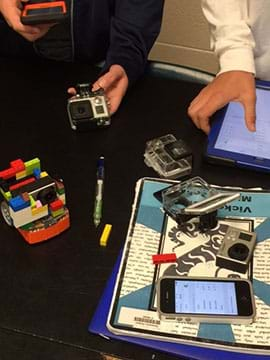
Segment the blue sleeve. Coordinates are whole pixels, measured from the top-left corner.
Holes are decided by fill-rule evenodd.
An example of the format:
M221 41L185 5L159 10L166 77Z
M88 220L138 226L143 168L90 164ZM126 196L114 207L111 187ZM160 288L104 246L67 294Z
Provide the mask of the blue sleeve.
M117 0L114 14L111 20L110 43L106 58L105 65L103 72L109 69L111 65L116 64L121 65L125 70L129 79L129 84L132 84L144 71L149 53L160 31L161 25L164 0Z

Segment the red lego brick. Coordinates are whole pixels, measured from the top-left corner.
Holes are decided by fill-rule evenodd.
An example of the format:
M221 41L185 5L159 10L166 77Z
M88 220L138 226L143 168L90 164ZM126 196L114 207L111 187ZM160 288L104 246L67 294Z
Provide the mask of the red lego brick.
M20 159L16 159L18 160L11 161L10 164L11 168L15 170L16 174L18 172L20 172L25 170L25 166L24 162Z
M165 263L176 262L177 260L176 254L175 253L172 253L168 254L160 254L152 255L152 258L153 264L157 265L158 264Z
M0 171L0 178L4 179L5 180L9 179L15 176L16 175L16 171L12 168L7 169L2 171Z
M18 160L11 161L10 164L10 168L6 169L7 170L0 171L0 178L2 178L5 180L11 178L15 176L17 172L23 171L25 168L24 162L20 159L16 159Z
M30 178L29 178L25 180L19 182L15 184L10 186L9 189L11 191L19 188L23 186L33 182L37 180L33 177L32 177Z
M50 207L51 211L55 211L63 207L64 205L64 203L60 200L62 199L57 199L59 200L56 200L50 203Z

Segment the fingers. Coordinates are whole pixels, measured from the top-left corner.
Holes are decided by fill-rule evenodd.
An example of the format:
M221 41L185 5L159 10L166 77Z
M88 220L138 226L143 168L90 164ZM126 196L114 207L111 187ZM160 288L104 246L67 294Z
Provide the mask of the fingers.
M101 88L103 87L100 85L99 80L97 80L92 86L92 91L96 91Z
M25 26L20 24L17 25L15 24L13 29L27 40L31 42L33 42L43 35L42 34L38 28L29 26Z
M128 78L124 69L119 65L112 65L107 73L100 77L92 86L92 91L95 91L101 88L105 91L107 102L108 107L111 114L114 114L117 110L127 90L128 86ZM76 90L72 87L68 88L68 93L72 95L76 95Z
M67 92L71 95L76 95L76 89L73 87L69 87L71 88L68 88Z
M209 98L208 101L204 101L205 99L201 101L197 99L192 105L192 102L188 110L188 114L196 126L207 134L209 133L210 129L210 118L215 112L223 107L228 103L227 99L222 98L217 94ZM252 99L240 101L244 108L246 125L249 131L256 131L256 113L255 109L256 105L256 99L252 97Z
M209 133L210 128L209 123L210 118L213 114L231 101L235 101L239 102L243 105L245 113L245 120L247 128L251 131L255 131L255 124L256 120L255 109L256 101L255 82L253 74L241 71L230 71L217 76L211 83L207 85L191 103L188 109L188 114L197 127L207 133Z
M193 99L189 106L189 108L195 107L199 102L202 106L202 104L207 102L210 95L208 95L208 86L206 86L206 87L202 89L198 95Z
M190 105L188 109L188 114L197 128L202 130L207 133L209 121L208 117L205 117L203 121L201 114L199 113L200 107L201 109L200 103L198 97L190 104Z
M40 37L43 36L43 31L37 27L36 26L32 26L24 25L22 24L19 17L12 17L11 19L7 19L7 22L11 28L22 36L29 41L33 42L34 41Z
M21 24L22 25L19 29L15 30L20 33L23 36L29 41L33 42L42 37L48 32L51 27L55 26L55 24L42 24L35 26L25 26Z
M94 91L100 88L104 89L105 92L110 86L112 86L115 81L114 75L113 77L109 72L108 72L97 80L93 85L93 89Z
M105 92L111 87L118 83L123 77L127 77L124 70L121 66L117 65L112 65L107 73L106 73L97 80L93 85L93 91L97 90L99 88L103 88Z
M102 76L94 83L92 87L92 91L96 91L100 88L103 88L106 94L107 99L109 108L111 114L114 114L117 110L127 90L128 86L128 78L124 69L119 65L112 65L107 73Z
M188 114L197 127L203 131L208 134L210 130L210 118L216 111L220 109L227 104L228 101L226 97L223 97L220 93L208 94L206 92L199 94L198 98L192 103L188 109Z
M255 132L256 130L256 98L255 94L250 98L246 99L242 101L242 104L244 108L245 115L245 119L246 127L247 127L249 131Z
M123 97L114 97L116 98L112 98L111 102L109 99L107 102L110 113L112 115L117 111L120 105L122 98Z

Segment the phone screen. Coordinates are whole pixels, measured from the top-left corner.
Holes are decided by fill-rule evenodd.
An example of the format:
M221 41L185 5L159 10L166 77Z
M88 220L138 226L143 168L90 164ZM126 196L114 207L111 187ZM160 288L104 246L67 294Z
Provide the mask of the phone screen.
M220 131L215 144L216 149L243 154L265 159L270 159L270 146L269 137L270 129L269 112L270 92L269 90L257 88L256 91L257 98L256 109L256 132L250 132L246 127L245 123L243 106L237 102L233 102L229 103Z
M207 315L212 316L231 317L236 317L240 316L247 317L254 315L254 304L251 284L248 280L242 279L194 278L181 278L165 277L160 279L158 307L161 312L165 314L185 314L202 316Z
M175 312L178 313L224 315L238 315L237 305L236 290L234 282L197 281L183 281L175 280Z

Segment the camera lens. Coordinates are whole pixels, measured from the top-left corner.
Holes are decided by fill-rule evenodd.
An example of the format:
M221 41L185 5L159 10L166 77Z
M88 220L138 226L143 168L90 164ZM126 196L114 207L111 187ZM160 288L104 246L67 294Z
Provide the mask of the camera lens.
M71 117L75 120L79 120L90 119L94 116L93 115L92 109L90 101L86 100L81 100L83 101L76 101L71 103L70 105L70 109Z
M37 196L37 200L40 200L43 206L44 205L49 204L57 199L57 195L54 187L50 186L52 187L50 187L40 190Z
M78 113L80 114L84 114L85 112L85 108L81 106L77 108Z
M231 258L236 260L243 261L247 258L249 254L249 250L247 246L243 244L239 243L234 245L229 248L228 253Z

